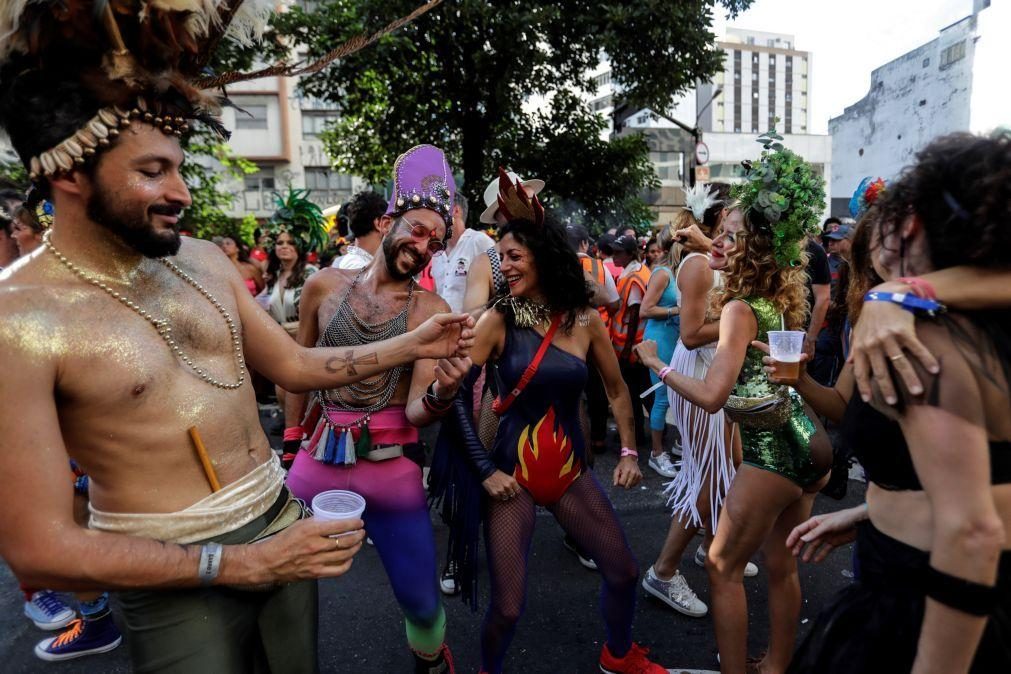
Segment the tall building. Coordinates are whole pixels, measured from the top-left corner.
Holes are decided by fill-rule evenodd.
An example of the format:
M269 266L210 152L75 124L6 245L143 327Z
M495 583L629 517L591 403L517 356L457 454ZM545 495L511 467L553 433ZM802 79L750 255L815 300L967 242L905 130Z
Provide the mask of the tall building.
M834 157L832 171L833 213L845 213L850 195L864 176L893 177L914 160L914 154L936 137L956 131L986 131L997 124L1011 121L1006 104L995 99L1006 95L1006 65L1009 54L1007 35L1007 8L989 8L990 0L974 0L972 14L940 30L935 39L873 70L868 94L828 122Z
M703 82L674 100L667 110L633 109L621 103L620 87L612 80L609 62L605 60L587 76L598 86L584 98L593 110L613 118L615 134L644 133L650 148L650 156L661 185L660 189L644 194L658 222L668 222L684 202L683 190L699 165L706 181L739 182L745 177L741 161L756 159L761 149L755 141L758 135L775 127L783 136L785 145L805 158L827 181L832 161L832 150L830 136L810 134L811 112L808 102L810 93L811 53L794 49L794 36L734 28L728 28L726 37L716 43L724 53L724 69L709 82ZM695 135L700 137L704 147L697 153Z
M709 100L717 89L722 91L710 107L702 112L698 125L705 131L753 134L762 133L774 127L785 134L806 134L811 125L811 110L809 103L812 53L795 49L795 36L728 27L726 37L716 44L725 54L723 71L717 74L711 83L699 87L699 100Z

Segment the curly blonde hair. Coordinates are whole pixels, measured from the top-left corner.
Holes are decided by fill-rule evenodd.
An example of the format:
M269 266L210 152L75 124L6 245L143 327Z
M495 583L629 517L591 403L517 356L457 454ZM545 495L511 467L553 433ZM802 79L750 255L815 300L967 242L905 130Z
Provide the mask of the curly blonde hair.
M786 329L797 330L804 328L809 311L806 294L807 254L802 252L799 265L793 266L779 266L775 256L772 235L762 227L762 216L750 210L745 215L745 227L738 233L736 250L727 257L727 265L723 271L724 285L713 290L710 296L710 313L718 316L729 301L751 297L763 297L769 299L784 317Z

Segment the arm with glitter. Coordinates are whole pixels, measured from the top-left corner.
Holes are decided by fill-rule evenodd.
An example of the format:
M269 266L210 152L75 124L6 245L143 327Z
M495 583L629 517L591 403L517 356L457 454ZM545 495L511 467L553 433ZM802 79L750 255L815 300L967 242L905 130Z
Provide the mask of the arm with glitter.
M252 367L289 392L306 392L311 390L336 388L361 380L399 365L411 363L419 358L437 358L465 355L473 342L473 320L466 314L437 314L406 334L366 346L341 348L310 348L296 344L278 324L255 303L234 267L231 273L234 297L238 303L246 358ZM325 285L316 282L320 274L316 274L307 281L302 294L302 302L313 301L306 296L321 292Z

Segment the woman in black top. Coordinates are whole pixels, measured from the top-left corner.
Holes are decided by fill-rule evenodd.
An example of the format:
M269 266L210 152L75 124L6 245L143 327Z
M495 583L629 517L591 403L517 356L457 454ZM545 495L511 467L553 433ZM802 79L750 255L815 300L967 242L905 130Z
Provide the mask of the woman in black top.
M805 375L795 386L818 413L842 422L843 432L866 470L869 483L865 506L811 519L794 530L788 542L805 559L821 559L834 547L856 538L859 577L818 620L790 666L793 672L1011 672L1011 537L1011 418L1008 403L1011 362L1011 314L1006 311L973 311L917 320L917 334L939 363L939 372L918 371L922 386L904 387L866 401L855 390L851 368L845 368L835 389L822 388ZM881 202L862 220L853 251L852 315L856 316L871 267L884 280L919 276L929 281L931 272L961 265L1003 269L1011 267L1011 133L985 138L960 133L936 140L918 155L918 162L888 188ZM896 344L886 356L894 364L911 360ZM911 284L929 295L929 285Z

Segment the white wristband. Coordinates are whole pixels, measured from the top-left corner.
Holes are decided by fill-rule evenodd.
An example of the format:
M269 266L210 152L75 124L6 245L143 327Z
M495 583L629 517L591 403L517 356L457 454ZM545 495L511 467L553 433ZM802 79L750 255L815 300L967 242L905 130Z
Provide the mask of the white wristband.
M219 574L222 554L222 544L212 542L202 546L201 550L198 573L201 584L206 586L212 584Z

